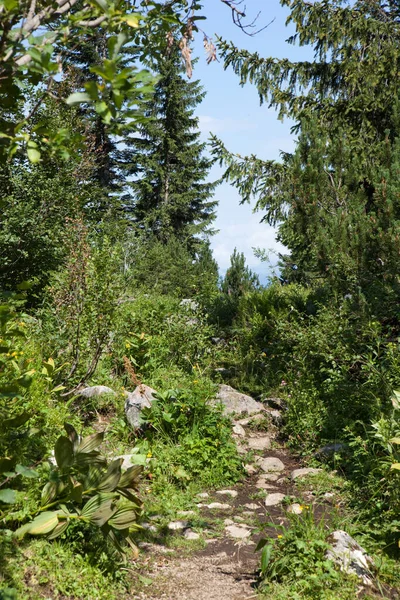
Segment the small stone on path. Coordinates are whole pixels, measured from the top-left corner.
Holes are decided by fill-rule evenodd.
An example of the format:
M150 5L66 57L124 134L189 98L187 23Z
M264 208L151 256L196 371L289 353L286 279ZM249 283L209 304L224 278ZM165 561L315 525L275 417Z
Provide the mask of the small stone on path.
M176 521L174 522L170 522L168 525L168 529L172 531L175 531L182 530L188 527L188 521Z
M257 468L253 465L249 464L244 466L244 469L248 475L251 475L257 473Z
M224 525L227 526L234 525L234 521L232 519L228 519L228 518L224 520Z
M206 492L201 492L203 493L198 493L197 496L199 498L209 498L209 494Z
M221 495L227 495L233 498L235 498L238 496L238 492L235 490L219 490L221 491L217 491L216 494Z
M240 437L245 437L246 435L246 433L244 429L240 423L236 423L233 428L232 430L234 434Z
M296 503L294 503L288 507L287 512L289 513L298 515L302 513L303 510L300 504Z
M187 511L182 510L180 511L179 511L176 513L180 516L194 516L196 514L195 511L191 510L185 510Z
M304 476L317 474L322 472L324 470L317 468L301 468L294 470L291 474L291 478L293 481Z
M271 445L271 441L269 437L265 436L261 437L252 437L248 439L248 445L250 449L262 451L265 450L270 449Z
M240 516L234 516L234 520L237 522L242 522L245 520Z
M244 507L250 510L257 510L259 507L260 506L254 503L247 503L249 504L245 504Z
M285 498L285 494L279 493L273 493L267 495L264 502L266 506L276 506L282 503L283 499Z
M280 488L277 488L277 487L266 482L266 480L262 478L260 478L256 483L256 487L259 489L272 490L276 490Z
M251 536L251 531L245 527L244 526L230 525L225 528L225 530L232 538L239 539L245 539Z
M231 506L229 504L225 504L216 502L214 502L208 505L207 505L209 509L214 509L227 510L231 509Z
M190 540L198 540L200 537L200 535L190 529L187 529L184 533L184 535L185 539Z
M265 472L269 473L270 472L279 472L284 470L285 466L283 462L278 458L274 457L269 457L265 458L257 457L256 462L261 468Z
M260 478L261 478L268 481L276 482L278 479L278 475L273 473L263 473L265 474L260 474Z

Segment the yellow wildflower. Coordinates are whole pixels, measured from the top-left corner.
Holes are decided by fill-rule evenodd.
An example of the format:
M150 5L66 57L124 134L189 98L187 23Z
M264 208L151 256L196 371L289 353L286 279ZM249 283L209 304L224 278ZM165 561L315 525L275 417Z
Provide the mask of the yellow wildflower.
M151 458L152 457L152 453L150 452L147 453L147 458Z
M193 383L196 384L198 383L198 380L194 380Z
M282 539L283 537L283 535L278 535L277 537L278 539Z

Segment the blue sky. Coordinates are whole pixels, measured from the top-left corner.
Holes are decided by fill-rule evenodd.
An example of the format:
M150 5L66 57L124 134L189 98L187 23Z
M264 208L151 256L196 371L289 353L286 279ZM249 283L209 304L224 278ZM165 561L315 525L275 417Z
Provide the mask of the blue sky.
M240 87L236 76L230 71L224 71L221 63L214 62L207 66L202 43L202 36L198 33L194 51L200 59L195 66L193 79L199 79L207 92L206 98L197 109L202 136L206 141L211 131L220 137L229 150L244 155L253 153L263 159L278 159L280 150L291 151L295 145L290 130L291 122L280 122L275 111L264 105L260 106L256 89L250 85ZM215 198L219 201L218 216L214 226L221 231L212 238L212 246L221 271L224 272L229 264L229 258L235 247L245 254L248 263L264 280L271 267L261 262L253 255L252 247L276 250L283 249L275 240L275 231L265 224L260 224L262 213L253 214L253 205L239 205L240 199L235 189L227 183L216 189ZM247 0L247 14L251 17L262 11L258 21L261 26L275 19L267 29L254 37L247 36L232 23L230 11L227 6L216 0L204 0L204 11L208 21L200 22L209 37L216 34L235 43L237 47L259 52L262 56L287 57L293 60L310 58L310 50L286 44L285 40L294 32L293 27L286 27L285 22L289 11L281 6L279 0ZM214 166L210 179L217 179L222 171ZM271 254L271 264L276 263L276 256Z

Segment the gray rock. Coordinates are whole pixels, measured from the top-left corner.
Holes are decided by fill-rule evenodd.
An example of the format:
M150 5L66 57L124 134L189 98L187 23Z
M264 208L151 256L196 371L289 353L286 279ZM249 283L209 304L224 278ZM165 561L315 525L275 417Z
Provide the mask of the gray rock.
M285 498L285 494L279 493L273 493L267 495L264 502L266 507L276 506L282 503L283 499Z
M152 402L155 398L156 391L148 386L142 384L142 385L137 386L133 393L126 393L125 410L126 417L128 422L134 429L138 429L141 425L141 413L143 408L150 408Z
M234 521L232 519L228 519L228 518L224 520L224 525L227 526L234 525Z
M271 483L267 483L265 479L261 478L260 477L256 483L256 487L259 489L270 490L275 490L280 489L275 486L270 484Z
M235 498L238 496L238 492L235 490L219 490L221 491L217 491L216 494L221 495L225 495Z
M287 512L289 513L298 515L302 513L303 510L300 504L296 503L292 504L288 507Z
M187 528L189 524L188 521L185 521L181 520L183 521L178 521L170 522L168 525L168 529L172 531L177 531L182 530Z
M264 409L263 405L255 400L251 397L242 393L227 385L220 385L216 399L212 400L214 404L218 404L222 403L224 406L224 414L238 414L245 413L249 415L258 413Z
M275 409L267 409L267 412L271 419L272 424L276 426L277 427L281 427L283 423L283 419L282 415L280 411Z
M235 539L245 539L251 536L251 530L244 526L232 525L230 525L225 528L226 533L231 537Z
M257 469L254 465L250 464L248 464L244 466L244 469L247 474L250 475L257 473Z
M225 504L216 502L214 502L208 505L208 508L212 510L215 509L223 510L227 510L231 509L231 506L229 504Z
M185 530L184 535L185 539L190 540L198 540L200 537L200 535L190 529L186 529L188 530Z
M260 478L264 479L264 480L272 482L276 482L278 479L278 475L274 473L265 473L260 475Z
M291 479L294 481L299 478L301 478L305 476L318 474L318 473L322 472L322 469L316 468L302 468L294 470L291 474Z
M108 387L107 386L97 385L98 386L93 386L83 389L78 392L79 396L86 398L90 398L103 395L106 394L116 395L115 391Z
M210 495L206 492L201 492L203 493L198 493L197 496L199 498L208 498L209 496Z
M342 530L336 530L328 537L328 541L333 547L326 552L326 557L336 563L341 570L347 573L357 575L362 581L365 586L373 586L373 574L375 567L372 559L360 545L346 532Z
M262 413L253 414L251 417L244 418L237 421L240 425L245 426L250 424L251 423L256 423L261 421L265 419L266 417L266 411Z
M232 433L240 437L245 437L246 435L246 433L244 429L241 424L237 423L233 426Z
M264 472L268 473L275 472L280 472L284 470L285 466L283 462L278 458L274 457L269 457L265 458L257 457L256 462Z
M253 437L248 439L248 445L250 449L254 450L263 451L271 448L271 441L269 437L268 436L264 436L262 437Z

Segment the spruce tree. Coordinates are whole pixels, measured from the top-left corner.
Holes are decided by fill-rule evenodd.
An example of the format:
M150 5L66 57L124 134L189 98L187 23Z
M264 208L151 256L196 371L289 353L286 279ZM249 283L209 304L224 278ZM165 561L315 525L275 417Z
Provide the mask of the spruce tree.
M260 284L258 276L246 265L246 260L244 254L238 252L236 248L230 258L230 266L227 271L221 285L222 292L232 297L232 299L236 300L241 296L257 288Z
M228 166L226 177L238 186L244 200L256 196L259 208L265 211L265 221L278 226L278 237L289 249L290 255L284 257L284 279L301 281L307 284L326 285L336 296L359 293L383 315L386 299L397 297L397 264L399 253L400 202L394 191L396 186L400 130L398 93L399 83L400 44L398 3L378 0L357 0L353 3L337 0L311 3L300 0L282 0L282 4L290 7L290 20L296 27L296 34L288 41L312 47L314 54L313 62L292 62L286 59L264 58L257 54L239 50L231 44L219 42L226 66L231 66L244 82L251 80L256 86L262 101L266 101L296 122L298 140L294 153L283 153L281 161L263 161L253 156L239 159L228 152L218 140L214 139L214 151Z
M126 140L128 148L125 152L125 171L131 179L125 198L126 209L131 212L133 219L145 233L165 243L172 236L185 242L190 247L195 247L198 234L211 234L210 225L215 218L216 201L212 200L213 192L217 184L206 181L212 163L204 154L206 144L199 142L198 120L194 115L195 107L202 101L204 94L198 81L191 82L186 79L179 47L175 44L158 57L156 67L159 76L154 95L144 106L145 120L139 130L139 135Z

